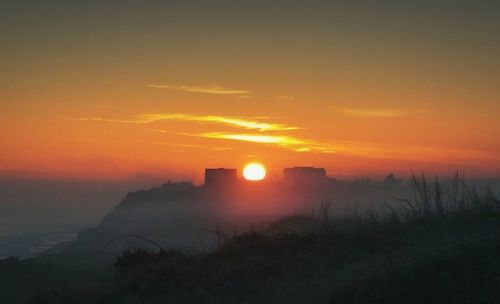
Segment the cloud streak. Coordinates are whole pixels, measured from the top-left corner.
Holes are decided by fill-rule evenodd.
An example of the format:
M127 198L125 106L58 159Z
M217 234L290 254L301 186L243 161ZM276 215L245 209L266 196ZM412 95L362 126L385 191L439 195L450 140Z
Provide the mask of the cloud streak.
M237 134L220 132L218 133L206 133L192 136L196 136L207 138L230 140L263 144L275 146L298 152L332 153L333 154L357 156L366 158L410 160L419 161L434 161L446 163L454 162L461 162L469 160L479 159L500 160L500 155L483 151L440 147L425 147L398 145L392 145L371 143L353 142L327 141L319 141L289 136L273 135L247 134Z
M328 108L349 117L368 118L394 118L405 117L418 112L414 112L397 109L385 108L376 109L354 108L342 108L331 106Z
M262 131L287 131L300 129L298 127L284 124L265 122L257 120L234 117L211 115L176 114L147 114L139 116L139 120L151 122L170 120L185 121L222 124L246 129Z
M235 96L239 98L250 98L252 93L248 90L242 89L232 89L221 86L202 86L180 85L169 85L153 84L149 84L148 87L153 88L174 90L178 91L182 91L192 93L216 94L217 95L230 95Z
M330 153L380 159L402 159L424 161L434 161L446 163L454 162L461 163L471 160L485 160L500 161L500 155L483 151L440 147L425 147L357 142L326 141L289 135L288 131L300 129L295 126L262 121L257 118L253 119L211 115L176 114L148 114L136 116L131 119L85 118L65 118L70 120L81 121L96 121L106 123L126 123L147 125L146 130L176 136L185 136L218 140L235 141L266 145L297 152ZM201 133L178 132L174 130L163 130L155 126L151 129L148 124L162 121L185 121L199 123L210 123L234 127L248 131L242 132L234 132L230 131ZM230 147L221 147L220 150L224 150L234 148ZM181 147L192 147L186 144Z
M246 129L250 130L267 131L287 131L300 129L299 127L277 123L265 122L260 120L244 118L213 115L207 115L185 114L176 113L172 114L168 113L156 113L154 114L145 114L137 116L135 118L126 120L114 119L110 119L98 117L66 118L67 120L84 121L92 121L116 123L147 124L164 121L187 121L201 123L210 123L219 124Z
M222 132L214 132L210 133L205 133L197 135L204 138L221 139L256 143L273 145L289 149L298 152L318 151L325 153L332 153L333 151L327 145L309 140L306 140L291 136L275 135L247 134L238 134Z
M76 137L73 139L83 141L105 142L131 143L140 144L149 144L167 146L175 147L188 148L201 148L201 146L193 144L185 144L175 143L165 142L151 141L141 140L119 139L101 138L85 137Z

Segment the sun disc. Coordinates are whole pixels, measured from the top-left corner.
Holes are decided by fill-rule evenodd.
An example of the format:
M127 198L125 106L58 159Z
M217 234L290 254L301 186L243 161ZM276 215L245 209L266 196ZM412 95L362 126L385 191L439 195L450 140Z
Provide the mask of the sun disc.
M249 163L244 167L243 171L243 175L246 180L253 181L258 181L264 179L266 175L266 169L262 164L258 163Z

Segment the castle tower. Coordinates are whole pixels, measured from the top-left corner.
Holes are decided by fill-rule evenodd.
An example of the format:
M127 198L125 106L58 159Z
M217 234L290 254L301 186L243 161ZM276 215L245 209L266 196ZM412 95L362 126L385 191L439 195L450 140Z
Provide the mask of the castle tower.
M230 186L234 185L237 181L237 169L215 168L205 168L205 186L213 188L214 187L219 187Z
M326 171L324 168L306 167L294 167L292 168L285 168L283 178L284 183L289 184L295 185L299 184L306 185L320 185L327 181Z

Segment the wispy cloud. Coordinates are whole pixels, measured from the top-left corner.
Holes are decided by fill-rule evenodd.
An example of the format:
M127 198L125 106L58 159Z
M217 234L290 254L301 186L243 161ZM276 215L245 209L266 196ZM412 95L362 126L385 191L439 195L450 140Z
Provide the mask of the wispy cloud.
M284 124L267 122L244 118L223 116L211 115L176 114L147 114L139 116L139 120L152 122L166 120L190 121L197 122L215 123L228 125L241 128L262 131L286 131L299 129L299 127Z
M191 144L184 144L176 143L153 141L140 140L120 139L101 138L85 137L76 137L73 139L81 141L106 142L111 142L126 143L143 144L147 144L158 145L175 147L190 148L199 148L202 146Z
M152 88L167 89L187 92L196 93L212 94L221 95L231 95L235 96L239 98L250 98L252 93L248 90L242 89L232 89L221 86L202 86L180 85L169 85L153 84L149 84L148 87Z
M64 117L65 120L76 121L92 121L110 123L122 123L137 124L141 124L150 123L148 122L131 119L132 120L114 119L105 118L99 117L76 117L78 118L70 117Z
M410 145L393 145L376 143L333 141L322 140L293 135L289 131L300 129L294 126L263 121L265 119L231 117L212 115L174 114L163 114L149 114L136 116L130 119L88 118L66 118L70 120L83 121L96 121L106 123L118 123L145 124L146 130L176 136L185 136L210 139L245 142L266 145L298 152L329 153L380 159L392 159L441 162L446 163L464 163L470 160L479 160L500 161L500 155L484 151L438 147L421 147ZM147 125L155 122L159 122L164 120L189 121L196 123L211 123L235 127L248 131L242 132L235 132L227 131L219 132L197 133L180 132L176 130L164 130L157 125L151 126ZM172 145L185 148L206 148L206 145L174 144ZM230 144L228 147L224 146L211 147L211 149L218 151L234 148Z
M69 120L86 121L95 121L117 123L148 124L163 121L189 121L201 123L211 123L222 124L247 129L262 131L287 131L300 129L298 127L284 124L267 122L255 119L242 118L225 116L209 115L184 114L176 113L172 114L168 113L157 113L153 114L145 114L137 116L131 119L122 120L120 119L110 119L98 117L65 118Z
M139 115L129 119L112 119L96 117L92 118L67 118L67 119L79 121L94 121L110 123L150 124L163 121L189 121L199 123L210 123L226 125L252 131L258 131L259 133L212 132L203 134L181 132L156 128L145 128L149 131L177 136L185 136L206 138L227 140L247 142L270 145L298 152L337 153L364 156L369 156L382 155L388 156L394 153L390 150L376 145L357 143L341 142L321 141L283 134L278 132L286 132L300 129L299 127L282 124L242 118L211 115L178 114L170 114L158 113L156 114L149 114Z
M301 139L297 137L281 135L264 135L261 133L238 133L222 132L196 133L174 132L168 130L156 129L147 129L148 131L172 135L186 136L203 138L239 141L272 145L284 148L298 152L319 151L325 153L332 153L331 147L326 144L321 143L310 140Z
M369 118L396 118L408 116L412 114L423 113L420 111L410 111L398 109L390 108L379 108L375 109L371 108L344 108L340 107L330 106L329 109L345 115L350 117Z
M315 141L301 139L296 137L279 135L244 134L239 134L220 132L214 132L210 133L204 133L197 136L207 138L220 139L240 141L274 145L292 150L298 152L318 151L325 153L329 153L333 152L329 146Z
M291 101L295 100L295 97L290 95L280 95L276 97L276 99L281 100Z
M324 141L288 136L272 135L250 134L237 134L220 132L218 133L207 133L196 135L190 135L206 138L240 141L247 142L270 145L283 148L297 152L305 152L326 153L364 157L364 158L389 159L442 162L444 163L461 162L474 159L486 159L500 161L500 155L483 151L440 147L425 147L402 145L393 145L359 142Z
M208 138L214 138L235 140L251 142L272 144L289 145L295 145L305 143L300 140L292 137L284 136L265 135L251 134L233 134L221 132L214 132L212 133L205 133L200 136Z

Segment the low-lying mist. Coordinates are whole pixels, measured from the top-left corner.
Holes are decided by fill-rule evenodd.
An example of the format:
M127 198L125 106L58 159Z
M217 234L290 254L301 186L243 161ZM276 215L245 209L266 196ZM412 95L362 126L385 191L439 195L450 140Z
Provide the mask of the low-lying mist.
M373 180L362 178L348 181L329 178L316 183L252 182L240 180L236 183L211 186L196 186L189 182L169 182L159 186L152 180L116 181L44 180L1 180L0 188L0 256L31 256L41 253L58 244L79 237L79 245L65 248L73 252L101 250L104 244L116 237L129 234L144 236L160 242L165 246L197 246L214 238L214 231L218 228L231 235L247 230L256 225L263 225L280 217L296 214L318 216L327 209L331 216L341 217L354 212L365 212L409 197L411 192L408 186L412 179L400 179L390 174L385 180ZM481 189L490 188L496 193L500 192L500 182L496 180L478 180L469 182L471 186ZM122 242L109 250L117 252L144 243L136 239ZM446 187L453 181L444 179L442 186Z

